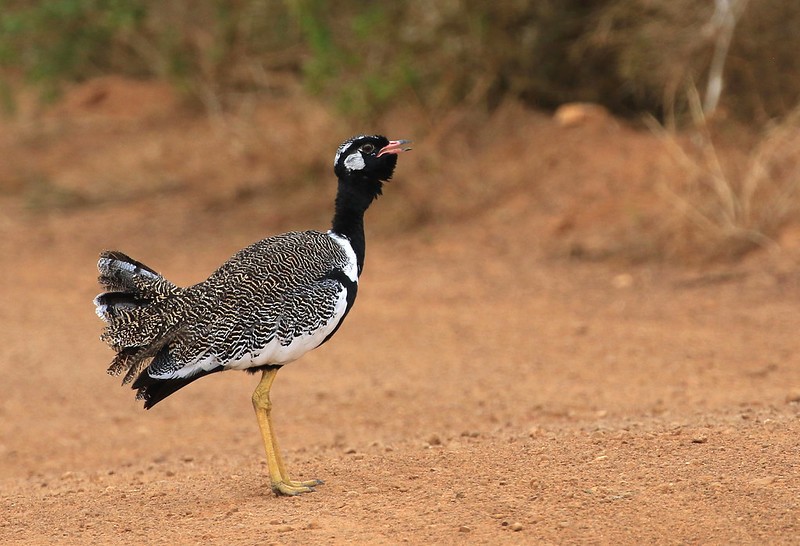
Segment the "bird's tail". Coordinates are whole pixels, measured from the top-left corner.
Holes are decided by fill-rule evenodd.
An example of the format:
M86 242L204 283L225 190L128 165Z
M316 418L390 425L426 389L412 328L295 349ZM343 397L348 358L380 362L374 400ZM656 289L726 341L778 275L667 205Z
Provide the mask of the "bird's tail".
M118 375L126 370L123 384L130 382L144 369L149 361L168 349L169 344L180 334L180 324L170 324L169 302L183 291L154 270L118 251L104 251L100 256L98 263L99 276L98 281L105 291L94 299L97 315L107 323L101 338L117 352L108 370L109 375Z

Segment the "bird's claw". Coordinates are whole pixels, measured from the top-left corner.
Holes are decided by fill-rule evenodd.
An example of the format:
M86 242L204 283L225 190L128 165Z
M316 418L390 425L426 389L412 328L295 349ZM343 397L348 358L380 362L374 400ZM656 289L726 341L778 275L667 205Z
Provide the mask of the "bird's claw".
M296 496L301 494L315 491L315 487L324 483L323 481L316 479L315 480L301 481L296 481L290 480L273 483L271 485L273 492L277 495L292 496Z

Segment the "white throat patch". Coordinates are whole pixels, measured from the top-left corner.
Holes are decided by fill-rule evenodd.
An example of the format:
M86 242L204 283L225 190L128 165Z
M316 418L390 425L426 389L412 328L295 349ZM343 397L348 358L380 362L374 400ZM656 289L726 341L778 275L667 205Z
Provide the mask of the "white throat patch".
M356 151L351 154L347 156L344 162L344 166L350 171L361 170L365 168L365 163L361 153Z

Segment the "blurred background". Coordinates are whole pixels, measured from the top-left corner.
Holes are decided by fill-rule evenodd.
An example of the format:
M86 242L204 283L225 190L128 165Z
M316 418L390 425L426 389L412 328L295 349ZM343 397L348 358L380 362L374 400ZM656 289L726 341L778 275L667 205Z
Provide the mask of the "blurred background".
M798 208L797 104L800 97L799 4L788 0L692 0L512 1L490 4L469 0L388 2L258 1L55 0L48 2L6 1L0 2L0 93L6 130L0 192L26 195L27 205L46 209L81 206L163 192L205 192L208 206L222 206L239 198L258 199L266 187L296 194L326 176L329 151L348 134L364 131L400 132L448 153L425 155L420 174L460 179L432 196L408 183L386 219L393 226L412 227L449 217L468 215L502 194L539 192L540 202L559 200L545 209L556 255L702 261L736 259L756 249L775 248ZM81 133L84 147L91 136L73 122L95 115L94 131L105 156L119 155L110 165L55 165L42 154ZM607 178L629 181L617 188L612 180L582 192L588 173L559 171L558 159L541 159L575 146L608 161L587 167L587 172L612 171ZM102 133L124 118L128 128L149 119L151 137L112 151ZM210 119L205 145L193 130L192 142L158 142L167 126L186 136L191 117ZM548 195L543 180L574 179L569 196ZM610 136L644 148L638 156L616 149L604 150ZM559 133L559 128L592 125L593 134ZM321 204L294 197L302 212L309 213ZM279 146L307 151L291 159ZM36 141L36 159L28 159L31 141ZM180 169L170 151L187 161ZM615 156L632 164L614 167ZM75 153L63 152L58 157L77 160ZM190 166L192 155L206 163ZM640 131L638 141L627 129Z
M797 342L800 269L800 3L796 0L410 0L406 1L242 0L0 0L0 445L0 543L190 543L297 544L622 543L793 543L800 534L797 440L800 430L800 371ZM362 132L415 141L366 217L367 256L356 308L333 341L282 371L273 391L276 425L287 462L299 478L322 477L327 485L295 502L269 497L250 397L256 378L230 372L199 381L146 413L128 388L103 373L113 354L98 338L103 326L93 312L98 252L119 249L183 286L199 282L241 247L282 230L329 228L336 185L331 162L340 142Z
M708 96L709 83L724 73L721 102L726 114L743 122L761 124L791 111L797 104L799 89L796 27L800 21L798 4L787 0L710 0L695 2L689 0L509 1L490 6L483 2L467 0L388 2L326 2L319 0L250 1L172 1L56 0L48 2L3 1L1 58L4 69L39 87L42 97L53 101L66 84L112 73L136 78L167 80L179 90L183 99L215 112L230 107L250 93L279 93L297 82L309 93L323 97L343 115L376 116L398 100L414 103L436 117L468 100L472 106L489 109L512 97L537 108L552 108L569 101L590 101L604 105L614 113L630 117L648 113L661 118L669 111L686 112L686 87L695 86L704 96L707 110L715 110L719 97ZM13 92L6 81L4 88L6 110L13 111Z

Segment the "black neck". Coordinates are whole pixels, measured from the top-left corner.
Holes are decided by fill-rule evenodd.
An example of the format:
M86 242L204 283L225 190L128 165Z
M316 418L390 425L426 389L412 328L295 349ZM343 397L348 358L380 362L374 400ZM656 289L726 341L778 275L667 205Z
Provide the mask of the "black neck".
M340 179L335 204L335 211L332 223L332 231L349 239L357 259L358 273L360 274L363 267L365 251L364 214L376 195L356 190L357 186Z

